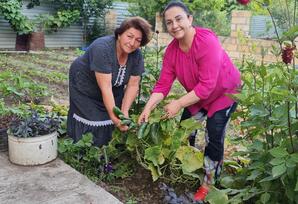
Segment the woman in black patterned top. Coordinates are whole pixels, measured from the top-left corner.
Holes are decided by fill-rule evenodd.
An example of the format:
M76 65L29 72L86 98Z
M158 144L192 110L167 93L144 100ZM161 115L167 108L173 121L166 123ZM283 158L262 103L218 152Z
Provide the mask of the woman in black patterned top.
M70 107L67 120L67 133L75 142L81 139L82 135L89 132L93 134L93 139L94 145L98 146L107 145L111 138L114 125L122 131L126 131L128 127L120 124L120 121L113 112L113 107L116 106L120 107L124 115L128 117L128 111L137 95L140 81L140 77L144 70L144 63L140 48L148 43L151 30L151 26L145 19L138 17L131 17L126 20L115 30L114 35L102 37L97 39L90 45L85 54L77 58L72 64L70 68L69 77Z

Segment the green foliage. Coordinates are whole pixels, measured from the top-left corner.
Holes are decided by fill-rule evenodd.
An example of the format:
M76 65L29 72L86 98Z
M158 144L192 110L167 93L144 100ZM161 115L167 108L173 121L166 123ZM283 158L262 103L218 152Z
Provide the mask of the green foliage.
M86 29L87 30L86 36L87 34L86 40L87 44L91 44L93 41L99 37L100 37L104 36L108 34L108 32L106 28L105 23L102 22L105 21L101 18L99 17L95 19L92 25L88 25Z
M193 1L185 1L185 2L191 11L194 17L194 24L200 26L209 28L213 30L219 35L227 36L230 32L230 16L228 12L225 10L226 3L225 5L225 0L213 0L209 1L199 0L195 0Z
M118 178L124 178L131 175L133 170L133 166L132 162L126 159L122 159L123 154L117 148L117 153L108 151L104 145L101 149L92 145L92 139L93 137L91 133L83 135L81 140L76 143L74 143L72 139L59 139L58 144L58 148L59 156L68 164L80 172L85 175L90 179L94 181L102 180L105 181L110 181L114 180Z
M198 123L192 119L184 121L180 124L175 119L167 120L161 120L162 112L157 109L151 114L148 124L141 126L142 130L138 129L131 129L126 134L122 134L119 130L115 130L113 134L113 138L108 147L108 149L113 150L119 144L126 146L126 149L130 151L131 157L135 159L139 164L151 172L152 178L155 182L159 178L171 178L171 182L176 183L196 180L199 177L203 162L203 153L188 145L188 137L191 132L198 127ZM141 132L141 136L136 137L137 132ZM131 118L136 119L136 114Z
M21 13L21 9L22 5L21 1L15 0L11 0L7 1L2 1L0 5L0 15L4 16L4 17L10 24L13 30L19 34L27 34L32 32L33 30L33 25L31 21L25 16Z
M1 97L0 102L0 116L3 116L9 114L10 112L3 99Z
M13 96L20 100L30 100L32 101L37 98L42 97L47 95L47 90L46 86L39 84L25 76L12 72L14 71L7 70L0 73L0 93L4 96Z
M105 9L109 8L112 4L112 0L100 0L102 1L94 0L49 0L49 2L51 2L58 8L60 8L57 10L71 10L69 11L77 10L80 12L80 16L84 18L95 17L104 17L105 11L106 13Z
M104 18L108 8L110 8L112 4L112 0L60 0L48 0L51 2L55 5L57 5L58 11L65 10L72 11L76 10L79 11L81 19L83 23L84 33L84 39L86 43L89 37L93 38L92 36L88 37L88 33L92 32L89 30L93 27L88 26L89 21L91 17L99 18L104 21ZM93 32L94 34L94 30L93 28Z
M145 1L139 0L129 0L127 1L133 4L130 4L129 12L133 15L140 16L144 18L150 22L152 24L150 25L155 25L155 17L157 12L161 13L166 5L169 1L170 0L149 0Z
M25 16L21 13L22 3L24 1L18 0L13 0L9 1L5 0L0 4L0 15L3 15L6 20L11 24L13 30L14 30L19 34L28 34L36 30L41 31L45 29L49 32L57 31L58 28L62 28L67 27L77 21L81 18L85 29L85 33L87 33L87 25L90 17L99 17L103 19L106 12L106 9L110 7L112 3L112 0L96 1L98 0L76 0L60 1L48 0L53 6L57 11L54 15L44 14L38 16L36 20L30 20ZM32 0L28 3L27 8L30 9L41 4L39 0Z
M40 29L40 30L45 29L49 32L57 31L59 27L60 28L67 27L78 21L80 16L80 12L77 10L60 10L62 11L58 11L55 15L43 14L39 15L36 20L37 23L35 24L39 25Z
M298 130L297 107L297 84L296 80L298 73L296 69L282 63L263 64L257 65L255 61L247 60L242 67L242 79L244 83L241 93L236 96L241 106L241 110L236 114L243 119L241 126L246 138L247 150L236 154L248 158L250 162L247 167L238 169L237 174L232 177L228 176L224 177L222 184L227 188L227 192L230 196L229 203L240 203L244 202L263 203L297 203L298 199L296 190L298 171L297 153L298 149L298 139L294 136Z

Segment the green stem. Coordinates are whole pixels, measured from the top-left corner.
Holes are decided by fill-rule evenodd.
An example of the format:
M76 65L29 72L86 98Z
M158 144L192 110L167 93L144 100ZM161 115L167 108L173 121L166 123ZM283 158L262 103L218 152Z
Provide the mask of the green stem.
M296 17L296 12L297 0L295 0L294 5L294 13L293 22L293 26L297 25L296 24L296 19L295 21Z
M294 152L293 138L292 133L291 119L290 110L291 112L290 101L287 101L287 107L288 115L287 113L288 123L288 133L290 137L291 144L293 152ZM290 69L288 65L288 64L286 65L289 77L288 91L291 92L291 81L292 81Z
M286 8L286 12L287 10L286 14L288 18L289 28L291 27L291 19L289 9L288 0L285 0Z
M142 86L142 80L143 78L141 74L139 85L138 95L137 102L137 110L139 113L140 109L140 101Z
M292 130L291 123L290 108L290 103L288 100L287 104L288 116L288 133L290 137L291 144L292 150L292 152L294 152L294 148L293 139L292 132L291 128Z
M159 34L157 33L156 32L157 36L157 42L156 47L157 45L156 52L156 67L158 71L159 57Z
M271 12L269 8L267 6L267 10L271 18L272 22L274 26L275 31L279 45L280 45L280 50L282 50L282 43L279 36L277 29L277 27Z

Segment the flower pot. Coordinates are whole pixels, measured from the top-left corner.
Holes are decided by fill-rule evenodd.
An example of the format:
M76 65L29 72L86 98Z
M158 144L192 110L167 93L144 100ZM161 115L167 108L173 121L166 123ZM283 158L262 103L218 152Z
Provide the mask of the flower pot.
M57 157L57 137L58 133L56 132L50 134L36 137L22 138L16 137L12 135L8 135L9 158L11 162L16 164L23 165L35 165L44 164L53 160Z
M4 129L0 129L0 152L6 152L8 149L8 141L7 128L2 128Z

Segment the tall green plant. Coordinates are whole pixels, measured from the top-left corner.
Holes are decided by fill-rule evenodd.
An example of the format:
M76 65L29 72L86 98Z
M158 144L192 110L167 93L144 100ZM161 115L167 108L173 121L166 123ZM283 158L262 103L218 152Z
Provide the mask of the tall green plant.
M4 17L10 24L13 30L19 34L27 34L32 32L33 30L33 25L31 21L25 16L21 13L22 3L22 1L14 0L10 0L8 1L2 1L0 5L0 15L4 16Z
M84 35L84 40L86 43L87 39L88 25L91 17L99 18L103 19L106 13L108 8L112 7L112 0L99 0L101 1L95 0L48 0L51 2L55 5L57 6L58 10L69 10L71 11L78 10L80 14L81 19L83 23Z

